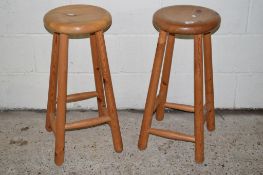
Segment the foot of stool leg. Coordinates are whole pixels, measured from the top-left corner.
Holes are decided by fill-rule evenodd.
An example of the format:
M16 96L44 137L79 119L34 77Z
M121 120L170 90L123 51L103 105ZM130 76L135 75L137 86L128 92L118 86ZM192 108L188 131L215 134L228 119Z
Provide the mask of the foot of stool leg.
M90 37L90 41L92 56L93 67L94 73L94 77L96 89L96 91L98 94L97 100L99 116L103 116L107 115L105 114L106 110L105 112L106 105L105 102L104 89L102 80L100 64L101 64L100 61L98 54L99 54L98 51L97 45L96 38L95 34L91 34Z
M204 160L204 128L203 119L204 121L203 112L203 68L202 47L202 36L201 34L199 35L195 35L194 38L194 104L195 108L194 119L194 123L195 143L195 159L197 163L202 163Z
M106 49L103 33L104 32L100 31L96 33L97 44L98 48L99 54L101 61L101 65L103 80L104 82L105 92L107 104L108 113L111 119L110 124L113 139L114 147L116 152L122 152L123 148L123 145L120 130L118 118L115 101L114 95L111 78Z
M148 137L149 139L149 134L148 130L150 129L152 120L152 116L154 109L156 99L156 95L158 87L161 69L162 67L163 57L166 43L167 33L163 31L160 31L159 36L156 52L154 61L153 66L150 83L147 97L146 101L144 114L142 123L141 128L138 145L139 149L143 150L147 147Z
M58 90L57 109L56 122L55 143L55 162L57 165L61 165L64 161L64 155L65 135L65 124L66 106L67 86L67 78L68 58L68 36L64 34L60 34L59 49L59 53L58 74Z
M211 38L211 33L204 35L204 56L205 74L205 95L206 99L207 117L207 128L210 132L211 131L215 130L215 119L214 104L214 100L213 81L213 76L212 57Z
M174 47L175 36L171 34L169 34L167 44L166 51L162 73L161 86L160 84L159 98L160 98L156 113L156 119L159 121L163 120L164 116L164 111L165 107L164 106L166 102L169 82L171 67L172 63L172 59Z
M56 102L57 84L57 75L58 61L59 43L59 34L55 33L54 32L53 37L52 51L51 60L50 72L49 85L48 100L47 107L46 120L46 124L45 126L47 131L52 131L51 127L50 118L52 113L55 113L56 107Z

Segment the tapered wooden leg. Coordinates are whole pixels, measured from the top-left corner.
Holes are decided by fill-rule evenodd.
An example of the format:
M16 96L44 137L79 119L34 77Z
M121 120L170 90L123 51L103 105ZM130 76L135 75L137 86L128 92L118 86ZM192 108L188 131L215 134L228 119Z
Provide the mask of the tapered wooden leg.
M50 118L52 113L55 113L56 109L56 102L57 84L57 75L58 61L59 43L59 34L55 33L53 35L52 53L51 57L50 74L49 83L48 100L47 107L46 120L46 124L45 126L47 131L51 131L52 130L51 127Z
M170 75L172 60L173 53L174 47L175 36L171 34L168 37L167 45L166 47L166 51L163 68L162 72L162 76L160 88L159 95L159 102L156 113L156 119L159 121L163 120L164 116L164 108L165 110L164 104L166 103L167 97L168 88Z
M211 131L215 130L215 120L214 103L214 99L213 80L213 74L212 57L211 38L211 33L204 35L204 58L205 76L205 94L206 104L206 108L207 114L206 112L207 117L206 118L207 124L207 128L210 132Z
M202 163L204 160L204 130L203 119L204 121L203 112L203 72L202 43L202 36L201 34L199 35L195 35L194 38L194 104L195 108L194 119L194 123L195 143L195 159L197 163Z
M67 79L68 59L68 36L64 34L60 34L59 44L59 48L58 79L58 87L57 108L56 122L55 143L55 162L57 165L61 165L64 161L64 155L65 135L65 122L66 106L67 86Z
M92 54L93 67L94 73L94 77L95 81L96 91L98 94L97 100L99 116L105 116L105 110L106 106L105 101L104 90L101 73L100 66L100 60L98 55L98 51L97 47L96 38L95 34L91 34L90 37L90 42Z
M163 31L160 31L158 41L155 57L153 65L149 87L146 101L144 114L142 122L141 128L138 145L139 149L144 150L147 146L147 144L149 136L149 130L151 126L152 120L152 116L154 109L156 99L156 95L158 87L160 75L163 59L164 52L165 48L166 40L167 33Z
M103 31L96 32L96 37L98 50L99 52L99 56L101 60L101 68L105 90L108 113L111 119L110 124L113 139L114 147L116 152L121 152L123 149L123 145L120 130L115 100L112 84L110 71L108 61L106 50L105 42L103 33Z

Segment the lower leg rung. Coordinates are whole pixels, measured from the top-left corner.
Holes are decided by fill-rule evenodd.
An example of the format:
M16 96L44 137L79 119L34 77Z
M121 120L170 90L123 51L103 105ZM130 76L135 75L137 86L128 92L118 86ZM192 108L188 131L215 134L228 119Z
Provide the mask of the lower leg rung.
M97 93L96 91L92 91L90 92L86 92L73 94L67 95L67 100L68 104L70 102L74 102L84 100L95 97L97 97Z
M85 128L94 126L106 123L110 121L110 117L106 116L101 116L103 117L99 117L88 119L86 119L70 123L68 123L65 125L65 129L67 130L71 130Z
M190 105L186 105L182 104L172 103L166 102L164 106L167 108L175 109L189 112L194 112L194 107Z
M194 136L189 135L177 132L166 130L158 129L154 128L150 128L149 131L149 133L154 135L170 139L179 140L193 142L195 142L195 140Z

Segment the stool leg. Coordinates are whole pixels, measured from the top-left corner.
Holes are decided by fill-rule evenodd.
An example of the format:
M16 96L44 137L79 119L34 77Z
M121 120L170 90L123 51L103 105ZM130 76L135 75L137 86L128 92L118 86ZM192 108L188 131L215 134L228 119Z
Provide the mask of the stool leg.
M171 34L168 37L167 45L166 49L166 53L165 55L163 68L162 72L162 76L160 88L159 95L159 102L156 113L156 119L159 121L163 120L164 116L164 111L165 107L164 106L166 102L167 98L168 87L169 83L170 73L171 69L172 59L174 47L175 36Z
M212 57L211 38L211 33L204 35L204 57L205 75L205 94L206 102L207 118L206 116L207 124L207 128L210 132L211 131L215 130L215 120L214 103L214 99L213 80L213 76Z
M48 101L47 105L46 122L46 126L45 124L46 130L50 132L52 129L51 130L51 125L50 121L52 112L54 115L56 108L56 103L57 85L57 71L58 65L59 39L59 34L54 32L53 37L52 52L51 56L50 75L49 82Z
M100 60L98 55L98 51L97 47L96 38L95 34L91 34L93 35L90 35L90 42L92 54L92 58L93 64L94 75L96 90L98 94L97 100L99 116L103 116L107 115L105 114L106 110L105 112L106 105L105 102L104 91L103 84L101 76L100 64L99 60Z
M195 159L197 163L202 163L204 160L204 130L203 119L204 121L203 112L203 72L202 43L202 36L201 34L199 35L195 35L194 38L194 104L195 108L194 119L194 123L195 143Z
M103 79L105 90L108 113L111 119L110 123L115 151L120 153L123 149L123 145L120 130L118 118L115 101L110 72L107 55L106 50L105 42L103 32L99 31L100 32L96 32L97 46L98 46L99 56L101 60L101 66Z
M59 54L58 75L58 88L57 109L56 122L55 143L55 162L57 165L61 165L64 161L64 155L65 135L65 124L66 106L67 86L67 79L68 59L68 36L64 34L60 34L59 49Z
M153 113L156 100L156 95L159 82L160 74L162 66L163 58L166 42L167 33L163 31L160 31L158 41L155 57L153 65L149 87L146 101L144 114L142 122L141 128L138 145L139 149L143 150L147 147L148 137L149 139L149 134L148 130L149 130L151 126L152 118Z

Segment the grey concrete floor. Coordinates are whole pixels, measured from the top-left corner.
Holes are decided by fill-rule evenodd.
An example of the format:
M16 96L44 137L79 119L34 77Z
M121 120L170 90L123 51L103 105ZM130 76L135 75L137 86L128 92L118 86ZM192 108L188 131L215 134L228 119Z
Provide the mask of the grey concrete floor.
M119 111L119 117L124 146L123 153L115 153L113 149L110 128L106 125L75 131L70 131L66 132L65 162L61 167L57 167L54 163L53 159L54 151L54 138L52 133L46 132L44 128L45 122L45 113L41 112L19 111L10 111L8 112L0 112L0 175L11 174L63 174L67 175L88 174L152 174L213 174L217 175L224 174L263 174L263 112L218 111L216 117L216 130L213 132L208 132L205 128L205 160L203 164L196 164L194 161L194 147L192 143L170 140L154 136L150 136L147 149L143 151L137 150L137 143L142 117L142 113L137 111ZM193 133L193 114L178 112L168 112L162 122L157 122L154 118L152 126L185 132L189 134ZM68 113L67 121L77 120L93 116L96 116L96 112L88 112L72 111Z

